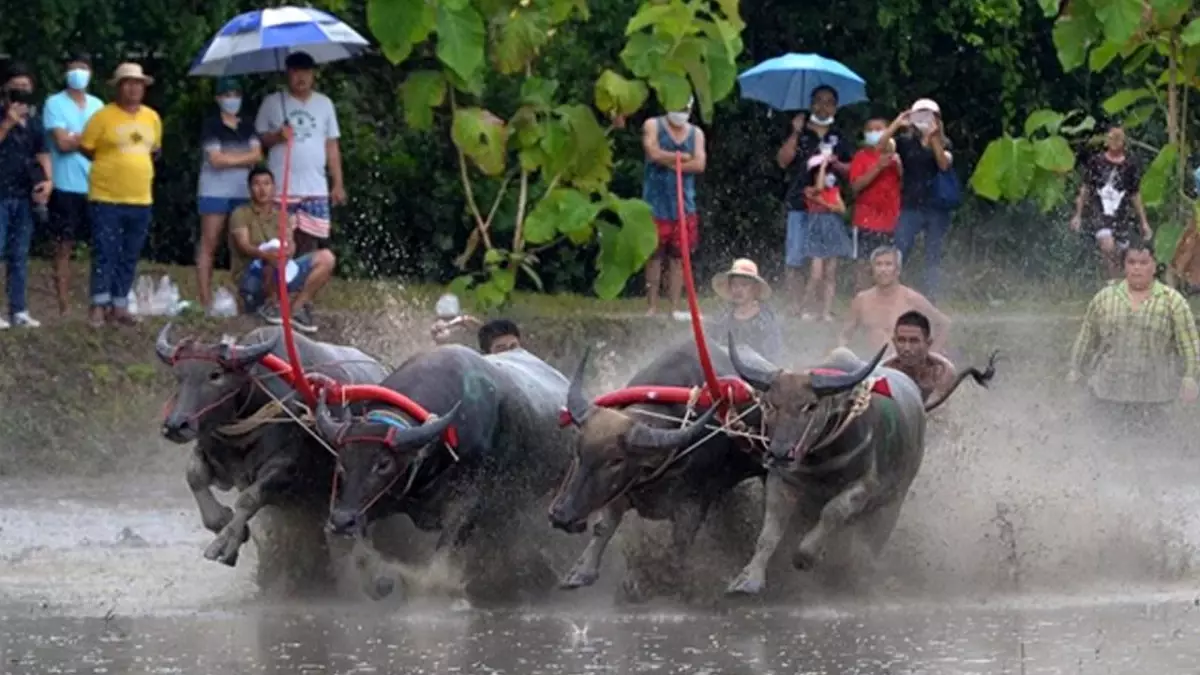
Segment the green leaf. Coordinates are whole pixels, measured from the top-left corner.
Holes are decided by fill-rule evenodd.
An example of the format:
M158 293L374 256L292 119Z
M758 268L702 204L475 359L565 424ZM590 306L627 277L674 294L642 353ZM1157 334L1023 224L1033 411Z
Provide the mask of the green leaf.
M725 21L739 33L744 29L746 25L740 15L739 0L716 0L724 17L723 21Z
M657 98L664 110L682 110L687 104L692 95L692 88L686 76L682 73L668 72L663 72L651 75L649 80L651 87L655 90Z
M1102 103L1102 107L1106 113L1111 115L1123 111L1135 103L1154 96L1154 92L1145 88L1137 89L1126 89L1119 91L1111 96Z
M1007 168L1005 163L1009 157L1004 148L1013 140L1007 136L990 142L977 163L969 182L971 187L975 193L984 198L993 201L997 201L1001 199L1003 192L1001 185L1001 180Z
M452 139L456 146L480 168L485 174L494 176L502 174L505 169L507 134L507 128L504 122L485 110L478 108L463 108L455 111L451 133Z
M1054 135L1034 142L1034 156L1037 167L1045 172L1057 174L1064 174L1073 170L1075 163L1075 155L1067 140L1061 136Z
M1146 63L1156 52L1154 45L1150 44L1143 44L1134 50L1131 55L1126 58L1122 66L1124 74L1129 75L1142 68Z
M1059 133L1065 136L1073 136L1085 132L1091 132L1095 127L1096 121L1091 115L1086 115L1078 124L1070 125L1065 124L1060 126ZM1074 113L1067 115L1067 119L1075 115Z
M609 69L605 69L595 83L594 92L596 107L602 112L611 117L620 116L628 116L640 109L648 96L648 89L644 83L639 80L629 80Z
M1070 71L1084 64L1089 46L1099 37L1100 27L1093 17L1089 16L1076 17L1070 16L1058 20L1055 24L1053 30L1053 40L1059 60L1064 71Z
M1044 17L1049 18L1056 17L1059 12L1059 0L1038 0L1038 3L1043 12Z
M590 13L588 9L588 0L546 0L545 5L551 21L555 25L559 24L569 19L573 13L578 13L580 19L587 21L590 17Z
M502 264L508 258L508 252L500 249L492 248L486 251L484 258L484 266L494 266Z
M647 78L652 74L662 70L662 65L670 51L672 45L666 41L648 33L639 33L629 38L620 55L623 64L636 76L642 78Z
M436 15L437 39L437 57L455 75L459 78L459 82L454 82L456 87L468 91L472 90L471 84L480 78L485 56L486 33L482 16L468 3L443 2L438 2Z
M1109 41L1121 44L1127 43L1140 28L1143 10L1142 0L1106 0L1095 7L1095 15L1103 24L1104 34Z
M491 22L492 60L495 68L499 73L507 75L522 73L537 55L540 49L548 42L551 25L548 16L535 10L525 9L516 9L509 13L503 13Z
M1092 50L1088 56L1088 66L1091 71L1098 72L1106 68L1121 51L1122 44L1111 41L1106 41Z
M608 209L616 215L622 224L619 228L607 222L600 222L598 226L601 252L596 260L598 275L594 282L594 289L601 298L612 299L618 296L631 276L641 268L653 253L658 244L657 232L649 205L641 200L609 198Z
M625 35L629 36L648 27L678 19L681 9L687 10L676 2L668 2L660 4L642 3L639 10L629 21L626 26Z
M495 286L506 298L511 294L515 287L516 275L516 270L514 269L499 267L495 267L491 269L489 282Z
M589 231L595 218L600 211L601 205L593 202L589 196L577 190L566 188L556 188L539 201L527 217L524 224L524 240L528 243L537 245L552 241L559 233L568 234L582 230Z
M534 76L524 79L521 84L520 99L522 104L534 107L539 110L546 110L553 107L554 98L559 86L556 80Z
M1180 40L1186 45L1190 47L1200 44L1200 19L1194 19L1184 28L1180 35Z
M539 292L544 292L544 285L540 276L530 264L522 263L518 269L523 272L530 278Z
M1032 136L1035 132L1044 128L1051 134L1057 134L1060 125L1064 122L1065 116L1053 110L1045 109L1033 111L1026 120L1024 127L1024 133L1027 137Z
M408 58L414 46L427 39L435 24L435 6L425 0L368 0L366 9L368 27L372 35L376 38L385 57L393 64L398 64Z
M570 139L568 145L571 155L568 159L567 169L563 175L563 180L583 190L599 192L606 189L611 179L613 160L610 142L589 106L577 104L558 107L558 112L566 123Z
M486 281L475 286L474 293L476 303L482 310L487 311L495 310L503 305L507 298L508 294L493 275Z
M1159 153L1151 163L1142 177L1139 190L1142 201L1147 206L1157 206L1163 203L1167 190L1169 178L1178 161L1178 146L1174 144L1167 144Z
M1158 104L1146 104L1135 108L1123 119L1122 124L1127 129L1133 129L1142 125L1154 116L1159 109Z
M709 70L712 95L715 101L723 100L732 93L736 85L737 70L736 63L736 54L729 52L726 46L719 42L711 39L707 41L705 61ZM740 54L740 40L737 46Z
M406 122L412 129L427 130L433 125L433 110L444 102L447 88L445 79L441 72L428 70L421 70L410 73L400 88L400 97Z
M1017 138L1005 145L1005 169L1001 182L1001 186L1004 198L1010 202L1017 202L1025 198L1032 180L1036 168L1033 145L1029 140L1022 138Z
M1169 31L1180 26L1192 4L1192 0L1149 0L1153 13L1153 24L1155 28L1165 31Z
M473 275L469 274L458 276L449 283L447 287L447 292L460 296L467 295L474 281Z
M1041 213L1047 213L1052 209L1065 201L1066 193L1066 184L1067 178L1066 174L1053 173L1038 169L1030 186L1029 197L1036 202Z

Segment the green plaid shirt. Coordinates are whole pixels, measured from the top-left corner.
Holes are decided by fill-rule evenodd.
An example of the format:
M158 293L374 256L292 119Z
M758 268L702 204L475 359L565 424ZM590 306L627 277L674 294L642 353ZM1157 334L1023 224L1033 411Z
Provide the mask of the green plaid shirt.
M1190 307L1179 292L1155 281L1149 295L1136 310L1131 305L1126 282L1122 281L1100 291L1091 301L1072 351L1071 366L1075 372L1091 370L1090 387L1097 397L1108 401L1159 403L1175 400L1179 394L1181 376L1195 378L1200 364L1200 336Z

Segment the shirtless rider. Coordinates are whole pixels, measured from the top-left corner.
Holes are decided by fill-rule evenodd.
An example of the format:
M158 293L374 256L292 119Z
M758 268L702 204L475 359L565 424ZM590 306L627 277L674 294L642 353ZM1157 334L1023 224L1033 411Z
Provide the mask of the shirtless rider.
M869 259L874 286L857 294L853 300L839 339L839 346L847 347L860 326L866 331L870 351L874 351L891 341L899 318L907 312L916 311L926 317L926 333L931 332L927 324L932 324L932 341L928 348L940 353L945 345L950 325L950 319L930 303L921 293L899 283L902 259L899 250L892 246L881 246L872 251Z
M917 311L908 311L901 315L895 325L893 342L897 355L883 363L884 366L905 373L918 385L924 402L928 402L936 392L939 398L953 386L956 373L954 365L943 356L931 351L931 327L929 319L923 314Z

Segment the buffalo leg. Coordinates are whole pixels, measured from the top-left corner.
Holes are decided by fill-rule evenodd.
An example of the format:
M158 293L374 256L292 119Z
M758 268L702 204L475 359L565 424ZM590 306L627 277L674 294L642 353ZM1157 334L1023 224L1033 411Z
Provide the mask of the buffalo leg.
M592 536L587 546L561 584L561 588L572 589L593 585L598 579L600 565L605 551L619 526L628 507L627 503L623 499L608 506L600 512L600 516L592 528Z
M672 547L668 561L670 578L677 582L681 582L686 577L683 573L690 550L710 508L710 501L705 498L698 502L686 501L673 515L671 526Z
M823 557L830 537L854 518L862 514L870 501L873 492L866 480L852 482L849 487L831 499L822 509L817 523L803 538L793 555L792 562L797 569L808 570L815 566Z
M212 492L213 474L212 470L198 443L194 447L190 462L186 471L187 484L193 495L199 511L204 527L214 533L220 533L225 526L232 520L233 511L220 503Z
M286 467L266 465L254 482L240 493L234 505L233 517L220 532L216 538L207 548L204 553L205 558L223 563L231 567L236 565L240 548L249 538L248 522L265 506L270 502L271 497L278 493L288 479Z
M733 594L756 595L765 590L767 567L788 527L796 507L799 494L797 489L786 482L773 470L766 479L764 518L752 559L727 588L727 593Z

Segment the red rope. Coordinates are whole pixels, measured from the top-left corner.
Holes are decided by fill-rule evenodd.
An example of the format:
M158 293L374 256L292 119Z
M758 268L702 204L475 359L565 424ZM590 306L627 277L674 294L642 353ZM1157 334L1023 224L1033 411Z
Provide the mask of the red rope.
M294 140L294 135L291 129L285 125L286 142L282 183L281 205L278 224L279 244L276 269L276 281L282 325L287 354L291 364L292 384L310 407L315 406L317 401L314 390L305 376L295 343L291 317L292 316L286 274L288 255L285 244L289 241L288 214L287 204L290 179L290 163Z
M708 391L713 393L718 399L722 398L719 383L711 359L700 318L700 313L691 263L686 212L685 208L682 153L678 151L675 154L675 168L676 172L679 244L685 284L694 337L697 347L699 360L704 373Z

